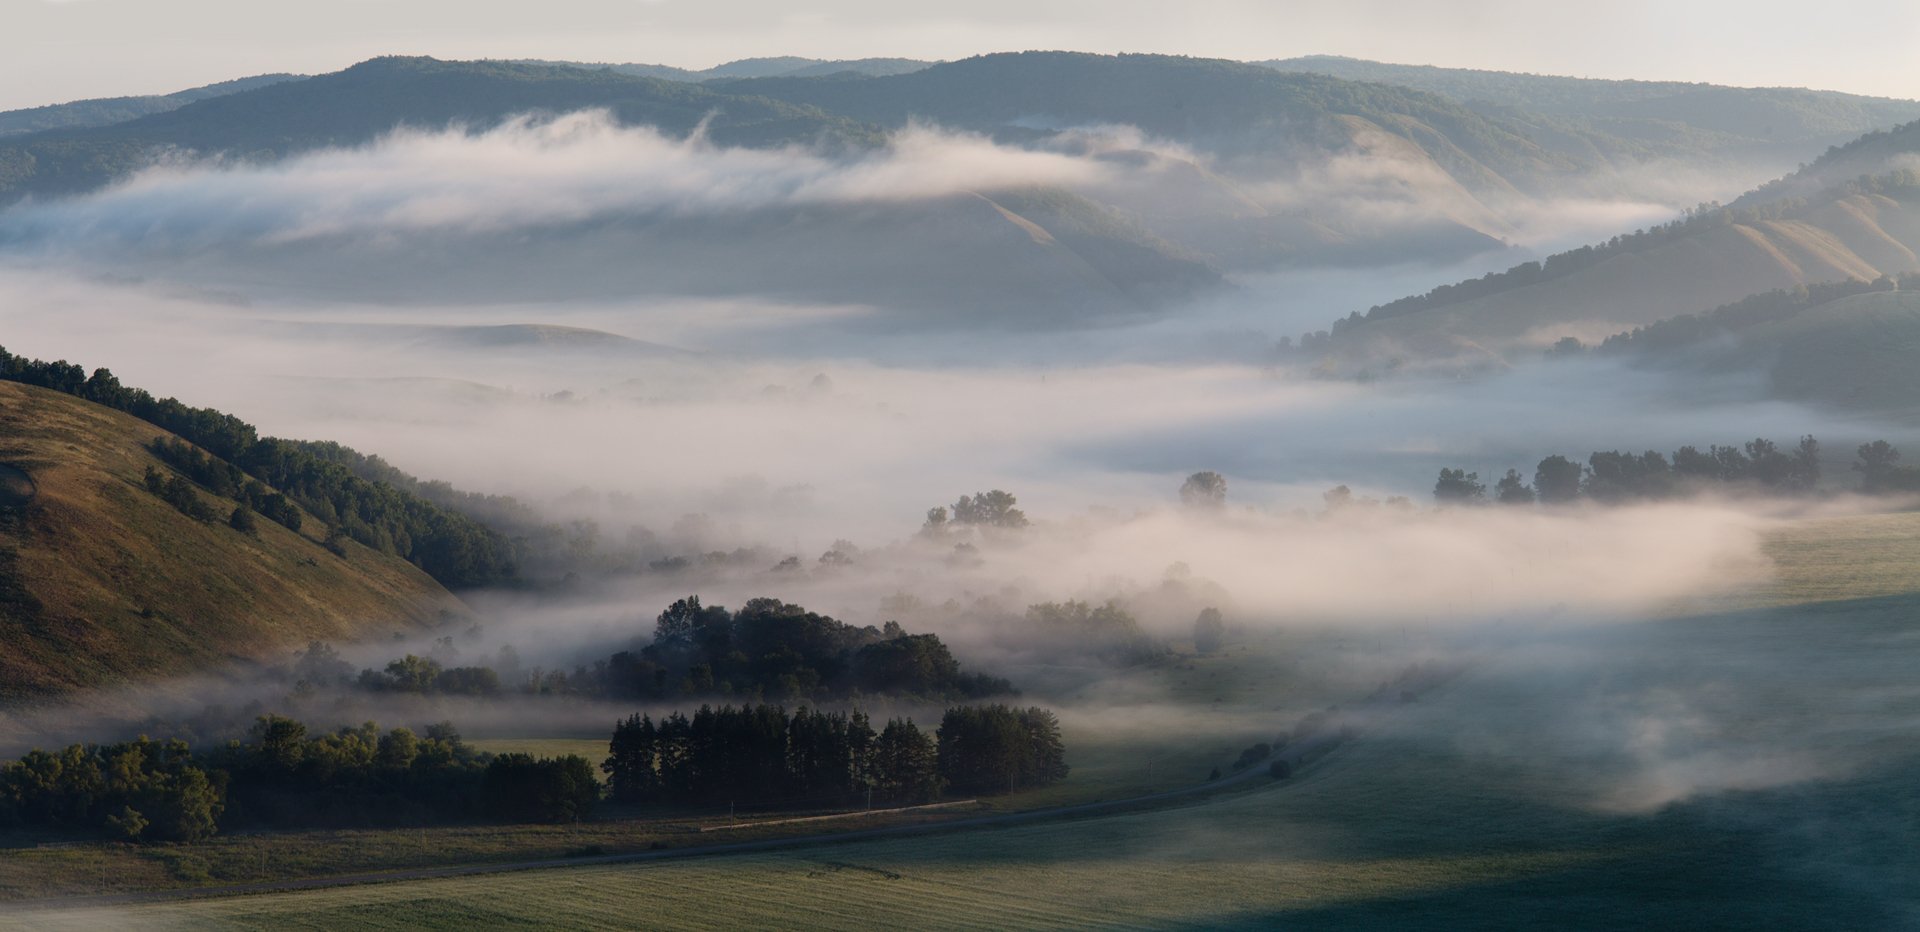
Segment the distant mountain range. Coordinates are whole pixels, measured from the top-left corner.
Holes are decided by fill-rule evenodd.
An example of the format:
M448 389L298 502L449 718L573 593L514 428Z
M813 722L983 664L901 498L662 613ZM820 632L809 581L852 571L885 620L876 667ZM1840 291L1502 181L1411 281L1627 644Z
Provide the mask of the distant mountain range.
M1497 282L1345 329L1337 342L1376 363L1411 340L1430 352L1630 325L1794 282L1902 270L1911 246L1903 194L1838 192L1834 186L1912 149L1913 130L1860 136L1920 115L1920 103L1815 91L1548 77L1314 58L1253 64L1169 56L1033 52L986 55L960 61L749 59L694 73L664 66L381 58L318 77L262 76L158 98L93 101L0 115L0 126L37 127L0 138L0 203L90 193L163 157L191 152L254 165L324 148L362 145L398 127L488 129L513 116L603 108L621 122L684 137L700 126L716 146L800 146L832 156L872 153L915 122L984 135L1003 147L1089 159L1109 169L1103 182L1030 188L1014 185L882 205L742 208L722 216L636 215L548 231L535 243L438 241L418 256L339 253L358 273L342 278L319 246L232 245L251 275L302 274L373 297L412 294L421 274L485 296L529 296L528 261L567 271L566 285L596 296L630 293L755 294L1030 321L1149 309L1218 286L1227 272L1304 265L1450 261L1504 247L1525 221L1565 198L1673 198L1697 177L1761 179L1809 159L1806 169L1740 201L1743 209L1792 195L1808 202L1770 216L1631 244L1631 248L1557 263L1545 278Z

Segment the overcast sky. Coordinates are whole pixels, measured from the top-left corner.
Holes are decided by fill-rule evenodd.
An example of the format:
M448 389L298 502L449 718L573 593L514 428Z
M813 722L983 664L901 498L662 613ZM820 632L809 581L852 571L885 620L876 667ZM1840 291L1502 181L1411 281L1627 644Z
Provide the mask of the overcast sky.
M164 92L243 75L279 71L324 73L379 54L423 54L446 58L517 57L660 63L699 68L742 57L790 54L824 58L891 56L950 59L984 52L1042 48L1101 52L1140 51L1251 59L1326 53L1404 62L1603 77L1698 80L1741 85L1797 85L1920 98L1920 3L1913 0L1611 0L1184 0L977 0L941 4L895 0L259 0L0 0L0 110L88 97Z

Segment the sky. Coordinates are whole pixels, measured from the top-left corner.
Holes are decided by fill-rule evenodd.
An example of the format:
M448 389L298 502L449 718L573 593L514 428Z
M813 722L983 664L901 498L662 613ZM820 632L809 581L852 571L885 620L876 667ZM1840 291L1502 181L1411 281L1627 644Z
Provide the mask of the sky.
M1152 52L1243 59L1335 54L1399 62L1598 77L1709 81L1728 84L1809 86L1888 96L1920 97L1920 5L1907 0L1835 0L1817 5L1779 0L1618 0L1612 3L1510 0L987 0L941 4L870 0L542 0L0 0L0 109L21 108L88 97L167 92L252 73L332 71L380 54L422 54L445 58L533 58L658 63L697 68L753 56L958 58L986 52L1031 49Z

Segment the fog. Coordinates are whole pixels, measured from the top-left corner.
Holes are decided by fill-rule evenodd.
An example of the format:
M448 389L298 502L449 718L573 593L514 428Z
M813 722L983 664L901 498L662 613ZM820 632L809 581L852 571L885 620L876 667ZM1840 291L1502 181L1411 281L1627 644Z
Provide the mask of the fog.
M1030 149L918 125L871 152L727 149L618 125L589 112L486 130L409 129L363 149L321 152L273 164L181 159L84 198L25 204L0 213L0 333L12 353L111 368L125 383L239 415L270 435L339 441L422 477L519 499L553 522L591 521L597 542L649 561L718 551L739 559L688 573L636 569L513 593L467 593L481 632L459 645L470 662L510 646L528 663L571 669L646 642L654 615L682 594L731 605L769 594L862 626L894 621L941 635L969 667L1008 676L1030 697L1061 702L1085 729L1186 721L1184 709L1106 662L1038 651L1020 625L1027 605L1071 599L1124 604L1155 639L1185 639L1200 608L1221 607L1240 631L1442 638L1447 652L1477 655L1544 633L1631 625L1768 582L1767 536L1805 506L1732 497L1614 508L1440 509L1429 505L1437 469L1463 466L1487 481L1548 456L1819 436L1831 454L1908 429L1767 399L1756 373L1703 376L1596 360L1542 359L1474 377L1327 382L1274 351L1278 342L1372 305L1664 218L1672 209L1654 200L1567 199L1491 206L1417 165L1377 155L1259 184L1234 182L1261 210L1333 211L1352 229L1422 231L1443 220L1497 248L1436 250L1405 261L1230 270L1217 286L1036 326L949 316L940 330L898 327L884 290L778 286L778 274L737 269L715 242L747 252L807 242L855 279L868 246L920 228L884 211L966 202L978 192L1054 186L1154 208L1163 173L1198 158L1176 146L1099 126ZM1696 795L1828 778L1845 770L1791 748L1714 745L1717 713L1642 693L1595 727L1608 747L1639 762L1591 801L1613 811L1643 811ZM581 700L502 703L356 699L290 705L322 721L455 719L480 732L601 729L620 708ZM287 704L287 685L244 663L227 675L111 697L116 711ZM1033 525L1021 533L929 540L918 534L926 510L990 488L1013 491ZM1335 661L1363 690L1439 648L1423 643ZM931 248L937 237L901 247L951 281L997 277L1001 267ZM1227 477L1225 509L1181 508L1180 480L1202 469ZM356 666L373 667L461 630L341 649ZM1286 724L1238 712L1215 728L1237 734ZM79 733L65 713L17 733ZM846 566L818 559L842 540L859 548ZM1344 484L1360 502L1329 509L1322 494ZM840 210L811 234L790 224ZM1072 302L1121 300L1095 288Z

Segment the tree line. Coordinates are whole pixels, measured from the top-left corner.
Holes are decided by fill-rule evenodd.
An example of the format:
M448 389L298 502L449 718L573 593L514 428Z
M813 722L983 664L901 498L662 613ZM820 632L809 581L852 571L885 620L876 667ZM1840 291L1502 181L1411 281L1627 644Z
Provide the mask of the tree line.
M929 737L908 718L893 718L877 734L864 713L821 712L803 706L790 715L780 706L703 706L690 717L676 712L656 721L642 714L617 723L602 770L607 774L612 798L628 803L706 806L723 804L775 808L825 806L864 801L908 804L935 801L947 790L970 794L1005 792L1059 781L1069 772L1057 719L1050 710L989 705L948 708L935 735Z
M699 696L775 696L793 698L843 698L867 693L939 701L981 697L1014 692L1008 680L965 671L935 634L909 634L895 621L881 627L855 626L774 598L754 598L733 613L720 605L704 605L696 595L675 601L656 617L651 643L637 651L620 651L593 672L600 694L616 699L660 699Z
M1559 454L1546 457L1535 468L1531 484L1518 469L1510 469L1493 484L1492 499L1502 504L1561 504L1583 499L1606 503L1674 497L1716 487L1759 489L1776 494L1810 495L1821 477L1819 443L1811 436L1805 436L1794 447L1784 449L1770 439L1758 438L1741 446L1683 446L1668 456L1652 450L1641 452L1595 451L1584 465ZM1477 473L1458 468L1441 468L1433 493L1435 500L1453 505L1487 502L1489 489Z
M854 626L777 599L753 599L736 612L691 596L675 601L656 617L651 643L638 650L626 650L572 671L522 668L517 653L505 647L490 663L456 665L458 650L444 637L425 657L409 653L380 668L357 671L326 643L312 642L283 673L287 679L313 686L351 686L374 692L492 696L507 692L578 695L611 700L664 700L716 697L761 700L838 700L870 695L938 702L1017 694L1009 680L964 670L937 634L909 634L893 620L882 626Z
M270 714L257 720L247 738L197 753L183 740L154 741L144 737L116 744L75 744L55 753L37 749L0 768L0 827L100 836L138 842L193 841L236 827L288 828L410 825L462 820L571 822L588 818L601 794L590 762L581 757L536 758L522 754L489 755L466 744L450 723L432 725L421 735L402 727L384 731L373 723L316 734L296 720Z
M0 347L0 379L52 389L126 413L183 438L220 465L194 459L171 444L155 452L177 469L194 470L233 492L215 493L244 500L253 511L261 510L233 470L291 499L311 514L361 544L405 558L451 589L506 583L516 578L513 545L505 536L469 516L388 483L362 478L341 462L348 452L342 447L259 436L252 424L210 408L192 408L173 398L158 399L143 390L122 385L110 371L101 367L88 374L80 366L62 361L46 362L13 355Z

